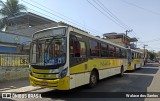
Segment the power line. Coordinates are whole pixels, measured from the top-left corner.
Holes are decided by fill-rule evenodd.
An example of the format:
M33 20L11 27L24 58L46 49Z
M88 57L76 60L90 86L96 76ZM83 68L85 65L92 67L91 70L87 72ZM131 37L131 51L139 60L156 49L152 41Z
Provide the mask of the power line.
M126 28L120 24L118 23L108 16L103 12L99 9L97 8L99 7L97 7L92 3L88 0L86 1L95 8L107 18L112 21L120 27L126 30Z
M24 2L39 9L53 15L66 21L71 23L76 25L82 28L86 29L84 26L83 26L78 22L66 16L55 11L54 12L59 13L57 14L62 15L60 16L59 16L48 11L47 10L49 10L53 12L53 11L53 10L50 9L32 0L29 0L45 8L46 9L48 9L46 10L45 10L32 4L27 2L23 0L22 1ZM91 28L87 28L88 31L89 30L93 32L96 32L97 34L97 31ZM63 16L66 18L64 18L60 17ZM66 20L67 17L68 19L70 19L68 20ZM113 12L112 15L114 15ZM72 21L70 21L68 21L71 20L73 20ZM73 22L75 23L72 22L73 21L75 21ZM103 6L104 6L104 5L103 4ZM34 11L35 11L35 10L34 9ZM39 11L39 13L40 13L40 12ZM110 13L111 13L111 12L110 11ZM44 14L43 13L43 15L44 15ZM47 14L47 16L48 16L48 15ZM115 18L116 18L116 17L115 16ZM55 18L54 17L54 19L55 19ZM117 17L117 19L118 19L118 18ZM56 20L57 20L57 19L56 18ZM78 23L78 24L77 25L77 23Z
M27 9L29 9L42 15L44 15L56 20L57 21L59 22L60 20L57 19L52 17L53 16L50 16L40 12L30 8Z
M135 39L136 37L139 42L140 44L141 42L141 40L137 33L136 33L133 29L131 33L135 36Z
M134 33L135 37L137 36L138 38L138 34L133 30L133 35Z
M123 22L117 17L116 18L115 14L112 13L101 1L97 0L97 2L94 0L93 1L100 7L108 14L119 23L125 27L127 29L132 29L130 27ZM136 37L137 36L135 32L133 33L132 34Z
M149 47L147 48L154 49L160 49L159 47Z
M22 0L23 2L28 4L41 10L47 12L45 13L49 13L55 16L64 20L65 20L65 19L61 17L50 12L41 8L30 3L23 0ZM69 22L71 21L66 20Z
M75 22L80 25L83 25L77 21L66 16L58 12L47 7L39 3L34 1L35 0L29 0L31 1L37 5L37 4L48 10L52 12L54 12L70 20ZM96 32L100 33L102 33L94 29L87 26L88 28Z
M99 8L100 7L108 14L118 22L125 27L129 29L132 29L130 27L125 24L118 18L104 5L101 1L97 0L97 2L94 0L93 0L98 6L99 4Z
M57 15L50 12L39 7L27 2L23 0L22 1L24 2L39 9L53 15L66 21L74 24L81 27L87 29L83 26L79 25L81 23L77 24L79 22L73 21L77 23L74 23L71 21L65 19L60 16ZM118 19L120 23L120 21L116 16L114 17L114 14L108 10L109 11L111 16L115 18L115 20L116 18L118 22ZM36 2L31 0L33 2L37 4L42 6L42 7L46 8L46 7ZM45 14L43 14L41 12L37 12L42 14L43 15L45 15L51 18L56 19L52 17ZM48 9L51 11L53 11L51 9L47 8ZM59 13L61 15L65 17L67 16L65 16ZM74 20L72 19L71 19L67 17L67 18L71 20ZM97 31L94 30L94 32L98 33L97 32ZM38 11L36 11L32 9L32 10L36 12ZM105 7L104 4L103 6ZM58 20L57 18L56 20ZM89 28L88 30L90 30ZM99 0L99 2L100 2L100 1ZM101 2L101 4L102 4L102 3ZM121 25L122 25L122 24L121 23ZM93 32L93 29L92 30Z
M155 45L156 45L160 46L160 43L158 42L153 44ZM150 44L149 42L148 44ZM150 43L152 44L154 43Z
M88 28L85 28L85 27L74 22L66 19L62 17L55 14L53 14L53 13L43 9L32 4L23 0L22 0L23 2L37 8L43 11L45 11L45 13L48 13L61 19L63 19L63 20L75 25L80 27L84 29L90 30L92 32L98 33L97 32L92 30ZM34 9L34 11L35 11L35 10ZM48 15L47 14L47 16L48 16Z
M157 38L155 39L142 42L139 43L149 43L153 42L160 41L160 38Z
M95 0L92 1L102 9L104 12L103 12L97 7L92 3L89 0L87 0L88 3L91 4L93 7L96 8L98 11L101 12L102 14L115 23L119 26L126 30L126 29L132 29L129 26L123 23L118 17L115 16L102 2L100 2L99 0L96 1ZM130 34L133 34L136 38L137 36L136 34L135 31L133 33ZM108 14L109 16L106 15ZM106 13L108 13L106 14ZM111 16L109 17L109 16Z
M155 12L151 10L141 7L133 3L125 1L126 0L120 0L127 4L135 7L145 11L156 15L160 15L160 13L159 12Z

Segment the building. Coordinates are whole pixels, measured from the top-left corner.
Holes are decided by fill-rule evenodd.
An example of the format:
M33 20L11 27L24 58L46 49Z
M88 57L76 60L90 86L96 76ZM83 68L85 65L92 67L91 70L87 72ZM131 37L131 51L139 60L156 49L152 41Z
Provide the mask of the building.
M29 45L26 44L29 44L31 42L31 38L26 36L20 35L13 33L11 33L0 31L0 37L1 35L0 40L0 53L22 53L22 47L23 49L24 47L23 52L27 52L28 54L29 50Z
M148 60L149 58L148 50L146 49L136 49L139 51L143 52L143 54L144 60Z
M32 34L36 32L45 28L52 27L58 26L57 25L58 23L49 19L43 17L30 12L21 12L19 13L18 13L13 17L8 18L8 25L5 29L5 33L4 31L0 31L0 52L7 53L28 53L30 49L29 44L31 41Z
M13 17L8 18L8 25L5 29L5 33L4 31L0 31L0 52L7 53L29 53L30 48L29 45L32 39L32 35L36 32L40 30L42 30L50 27L63 26L67 26L67 24L63 22L56 22L54 21L43 17L30 12L22 12L18 13Z
M138 47L135 46L137 45L133 43L139 41L135 38L130 38L129 36L125 36L127 35L123 33L117 33L113 32L111 33L107 33L103 34L104 39L105 39L114 43L115 43L124 47L129 47L134 49Z
M19 12L21 13L16 13L18 14L13 17L10 17L8 20L9 27L8 25L5 31L11 33L16 33L16 34L25 36L32 37L32 34L38 31L49 27L53 27L57 26L58 23L54 21L43 17L30 12Z
M112 42L122 46L125 47L138 50L144 53L143 54L144 61L148 61L147 60L149 57L148 50L146 49L141 49L137 48L136 44L135 44L138 40L135 38L130 38L128 35L127 37L125 33L117 33L113 32L111 33L107 33L103 34L104 39L105 39Z
M36 32L40 30L42 30L51 27L62 26L66 25L65 23L61 22L56 22L52 20L46 18L35 14L30 12L21 12L19 13L18 13L13 17L8 18L8 25L5 29L5 33L4 31L0 31L0 36L1 34L0 41L0 52L11 53L28 53L30 49L29 45L31 41L32 39L32 35ZM28 45L26 45L27 43Z

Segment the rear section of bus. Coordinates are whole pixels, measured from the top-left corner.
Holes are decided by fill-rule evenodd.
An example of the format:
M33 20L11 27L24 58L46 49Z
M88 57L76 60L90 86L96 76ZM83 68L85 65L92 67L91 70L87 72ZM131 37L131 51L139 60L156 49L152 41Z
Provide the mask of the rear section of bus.
M128 69L126 70L136 70L137 68L141 68L142 67L144 63L143 62L143 56L142 52L136 50L130 49L128 49Z

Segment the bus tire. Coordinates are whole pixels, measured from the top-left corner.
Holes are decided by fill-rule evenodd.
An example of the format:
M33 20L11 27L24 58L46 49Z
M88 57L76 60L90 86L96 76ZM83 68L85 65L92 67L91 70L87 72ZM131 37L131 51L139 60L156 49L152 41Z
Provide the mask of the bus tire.
M136 64L134 64L134 70L138 69L136 68Z
M141 62L140 67L140 69L143 67Z
M122 77L124 76L124 67L122 65L121 67L119 76Z
M98 82L98 74L94 71L92 71L90 75L89 86L89 88L92 88L96 86Z

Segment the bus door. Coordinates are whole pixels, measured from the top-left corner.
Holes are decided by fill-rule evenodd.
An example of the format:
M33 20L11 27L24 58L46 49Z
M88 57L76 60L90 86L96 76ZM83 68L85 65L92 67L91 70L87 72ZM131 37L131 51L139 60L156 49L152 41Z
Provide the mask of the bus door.
M131 66L132 58L132 53L130 49L129 48L127 53L128 53L127 57L128 61L128 65Z

